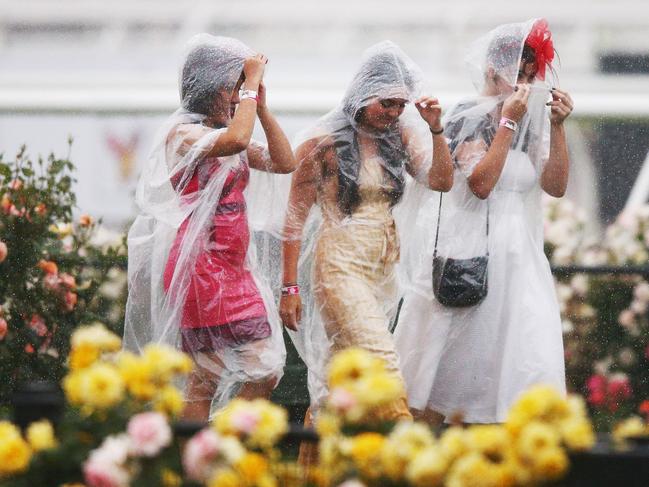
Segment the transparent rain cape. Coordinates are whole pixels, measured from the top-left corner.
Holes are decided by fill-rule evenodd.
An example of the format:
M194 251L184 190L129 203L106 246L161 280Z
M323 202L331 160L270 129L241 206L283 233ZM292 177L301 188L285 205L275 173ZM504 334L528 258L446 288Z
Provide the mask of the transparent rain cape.
M340 104L298 137L296 144L300 167L294 175L286 222L284 238L303 241L298 269L303 308L299 331L290 335L309 370L308 382L312 408L316 410L326 395L326 370L332 353L350 346L365 348L385 359L389 368L398 374L398 361L389 327L394 317L399 297L397 268L399 261L400 241L410 236L404 222L416 213L409 203L418 192L432 192L425 187L432 156L432 138L427 126L411 103L424 93L420 69L394 44L386 40L368 49ZM399 98L408 102L404 112L394 123L373 130L363 123L366 108L374 101ZM315 205L304 203L310 193Z
M189 41L180 74L181 106L160 128L139 181L136 196L139 213L128 234L129 261L128 272L129 293L126 312L124 347L139 353L148 343L159 343L181 348L192 355L206 383L205 389L213 399L213 407L218 407L234 395L243 383L281 377L285 358L285 351L275 303L265 276L258 272L256 247L248 244L249 227L247 214L252 211L243 192L247 184L248 172L246 152L226 157L205 157L207 153L226 128L212 128L203 123L212 103L221 104L220 109L229 109L229 98L241 75L244 59L255 53L236 39L199 34ZM248 149L264 151L262 144L252 142ZM253 195L253 199L273 196L267 187L265 195Z
M422 202L402 257L406 272L402 273L405 295L395 338L411 407L420 410L429 408L447 415L462 411L466 422L503 422L507 410L518 394L535 382L544 382L565 389L561 324L552 277L543 247L540 176L548 159L550 146L549 117L550 82L537 80L531 87L527 113L520 122L498 183L486 200L479 199L471 191L467 179L487 152L498 127L502 103L508 95L486 96L482 94L490 77L498 76L514 88L525 41L536 21L502 25L471 44L466 60L478 95L462 101L445 116L445 132L456 168L453 190L443 197L438 252L443 257L461 259L483 256L489 248L488 295L480 305L467 308L446 308L434 299L431 279L432 261L440 195L429 194ZM488 239L485 233L488 211L490 224Z

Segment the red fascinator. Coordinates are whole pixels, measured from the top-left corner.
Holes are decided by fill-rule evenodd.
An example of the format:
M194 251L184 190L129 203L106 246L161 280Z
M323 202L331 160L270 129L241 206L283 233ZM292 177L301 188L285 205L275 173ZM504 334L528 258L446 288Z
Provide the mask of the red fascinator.
M534 24L526 40L527 45L534 50L537 64L537 77L543 81L545 78L546 65L550 65L554 58L554 49L550 31L548 25L547 20L543 19L539 19Z

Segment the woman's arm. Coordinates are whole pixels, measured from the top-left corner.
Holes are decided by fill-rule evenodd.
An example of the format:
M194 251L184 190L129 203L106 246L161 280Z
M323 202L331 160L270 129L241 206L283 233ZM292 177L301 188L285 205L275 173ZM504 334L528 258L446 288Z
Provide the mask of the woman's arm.
M283 285L297 285L298 260L300 253L304 226L310 210L316 200L318 182L320 178L320 164L317 158L317 141L310 141L297 148L296 157L299 162L299 167L293 175L284 229L283 252ZM301 317L302 303L299 295L281 296L280 305L280 315L285 326L292 330L296 330Z
M279 173L284 174L293 172L297 168L297 163L290 144L283 131L266 105L266 90L262 81L259 85L257 111L258 116L266 136L267 141L268 151L259 146L249 146L247 153L250 166L255 169L273 173Z
M421 116L428 123L432 138L432 162L428 171L426 184L431 190L446 192L450 190L453 184L453 177L454 169L451 155L443 133L441 122L441 106L436 98L422 97L414 103ZM406 133L406 146L410 155L410 160L406 167L410 175L417 180L421 180L421 172L425 162L424 151L419 150L412 134Z
M257 102L250 97L240 101L239 105L230 124L225 130L212 144L202 148L200 156L204 158L227 156L240 153L248 147L253 132L257 108ZM243 70L245 78L244 89L257 91L263 76L267 58L260 54L245 60ZM211 133L212 129L199 125L190 124L179 127L176 132L182 139L182 146L183 152L187 152L202 138Z
M496 185L502 172L513 138L514 132L508 128L499 126L492 142L485 155L476 166L468 178L468 184L472 192L480 199L486 199ZM527 102L530 91L529 84L520 84L515 92L505 100L501 113L503 117L514 121L518 123L527 111ZM455 159L461 160L458 154Z
M553 89L552 94L553 99L550 103L551 108L550 151L549 158L543 170L541 177L541 186L544 191L550 195L556 197L562 197L565 193L568 184L569 168L569 158L565 130L563 122L570 114L574 107L572 99L568 93L557 89Z

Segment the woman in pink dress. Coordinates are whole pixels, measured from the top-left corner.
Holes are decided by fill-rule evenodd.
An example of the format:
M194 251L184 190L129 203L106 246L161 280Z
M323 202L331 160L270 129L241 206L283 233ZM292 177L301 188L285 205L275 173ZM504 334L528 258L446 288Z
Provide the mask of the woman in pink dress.
M196 365L187 382L185 418L205 421L213 411L235 395L247 398L268 397L281 376L286 356L276 309L266 280L256 269L254 251L249 246L250 232L244 191L248 185L251 168L267 172L288 173L297 167L289 142L266 105L263 75L267 59L234 39L201 34L190 41L180 76L181 105L161 131L138 186L137 199L141 212L129 232L129 294L125 332L125 346L139 350L149 342L173 344L192 356ZM250 140L256 118L260 121L269 146Z

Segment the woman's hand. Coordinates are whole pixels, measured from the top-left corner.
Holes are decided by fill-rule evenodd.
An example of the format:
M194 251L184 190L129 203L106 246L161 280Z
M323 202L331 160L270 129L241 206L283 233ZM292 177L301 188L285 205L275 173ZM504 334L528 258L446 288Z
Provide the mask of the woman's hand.
M516 89L504 102L501 113L503 118L507 118L519 123L527 111L527 105L530 92L530 86L527 84L518 84Z
M302 309L302 303L299 294L293 295L283 295L280 300L279 313L282 321L285 327L296 332L298 329L298 324L301 319Z
M259 84L259 86L257 91L258 95L257 104L257 112L258 114L266 110L267 109L266 100L266 90L265 85L262 80Z
M425 96L415 101L415 106L423 120L427 122L431 130L438 131L442 129L441 122L442 109L437 98Z
M561 125L571 113L574 107L573 101L571 97L567 92L554 88L553 88L551 93L553 100L548 103L551 108L550 120L553 125Z
M269 60L262 54L255 54L257 55L247 58L244 62L243 71L245 78L245 84L248 85L248 83L256 84L260 83L263 78L265 66Z

